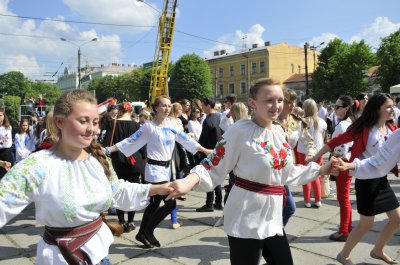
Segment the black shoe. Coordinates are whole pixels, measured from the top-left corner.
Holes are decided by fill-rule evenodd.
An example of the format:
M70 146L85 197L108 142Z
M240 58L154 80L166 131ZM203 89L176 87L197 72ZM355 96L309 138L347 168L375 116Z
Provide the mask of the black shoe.
M150 242L150 244L156 247L160 247L161 246L159 241L157 240L153 234L149 234L145 232L144 234L146 239Z
M348 236L346 236L343 234L337 232L332 234L329 237L330 240L340 242L344 242L346 241Z
M135 238L135 239L143 244L145 248L152 248L154 247L148 240L145 236L144 234L138 233Z
M223 210L223 207L221 203L219 204L214 204L213 207L218 210Z
M196 209L196 212L213 212L214 210L213 206L203 205L205 206L203 206L200 208Z
M135 226L133 222L126 222L124 225L124 233L128 233L134 230L135 230L136 227Z

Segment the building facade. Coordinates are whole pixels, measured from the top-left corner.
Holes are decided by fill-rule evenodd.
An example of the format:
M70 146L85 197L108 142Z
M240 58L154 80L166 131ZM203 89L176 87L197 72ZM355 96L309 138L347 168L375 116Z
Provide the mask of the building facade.
M214 52L214 56L206 60L210 68L213 85L214 97L218 100L224 100L226 96L234 94L241 101L247 101L249 88L254 80L264 77L272 78L282 83L294 74L300 74L305 72L305 53L303 48L283 43L272 45L268 42L264 42L264 46L259 46L255 44L249 49L228 53L224 50ZM307 54L308 70L309 74L313 71L314 67L313 51L309 49Z
M81 69L81 89L87 89L91 80L96 78L100 78L106 76L118 76L132 72L138 66L128 64L128 65L112 63L111 65L107 66L102 65L100 66L94 66L92 67L88 66ZM58 78L56 85L64 92L76 89L78 89L79 84L78 83L78 73L69 73L67 68L66 68L63 75Z

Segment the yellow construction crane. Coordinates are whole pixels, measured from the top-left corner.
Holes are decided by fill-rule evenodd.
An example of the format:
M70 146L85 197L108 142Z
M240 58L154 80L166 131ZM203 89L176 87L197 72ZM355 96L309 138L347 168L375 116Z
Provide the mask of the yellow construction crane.
M177 0L164 0L164 6L161 14L159 20L158 32L157 37L157 45L155 51L154 58L152 66L152 70L150 87L149 96L149 102L151 105L154 101L155 97L164 94L168 95L168 69L170 60L170 56L175 26L175 18L176 12Z

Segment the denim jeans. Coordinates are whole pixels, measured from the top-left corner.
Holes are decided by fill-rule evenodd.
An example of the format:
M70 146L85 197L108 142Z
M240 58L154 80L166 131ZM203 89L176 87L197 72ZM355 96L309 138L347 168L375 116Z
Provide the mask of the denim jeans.
M293 197L288 187L288 185L284 185L287 194L287 198L285 208L284 206L282 214L283 218L283 226L285 227L288 222L290 218L294 213L296 209L296 205Z

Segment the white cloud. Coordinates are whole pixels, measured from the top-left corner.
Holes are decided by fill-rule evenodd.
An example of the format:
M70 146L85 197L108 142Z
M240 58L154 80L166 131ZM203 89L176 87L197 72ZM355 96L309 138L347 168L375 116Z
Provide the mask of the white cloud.
M81 60L82 67L87 63L91 65L108 64L112 62L119 62L122 54L121 47L121 42L119 36L114 33L108 35L99 33L94 29L90 29L81 31L73 26L64 22L49 21L47 20L39 22L32 20L9 18L0 16L0 32L5 34L0 35L0 73L2 73L12 70L19 70L32 80L39 79L47 79L42 75L48 75L55 72L61 63L70 67L72 71L76 71L77 67L77 55L78 47L80 44L82 53ZM8 9L8 0L0 0L0 9L1 13L12 15L17 15ZM94 38L98 38L97 42L83 44ZM60 37L66 38L70 43L60 41ZM61 20L65 19L61 15L54 19ZM33 37L28 36L43 36L43 38Z
M155 5L147 2L143 3L136 0L116 0L112 1L108 0L64 0L64 3L74 12L85 18L89 21L110 24L133 25L140 27L121 27L107 26L102 28L111 32L119 32L136 33L150 30L149 26L153 26L157 25L157 20L160 14L160 9Z
M321 35L313 37L308 43L311 45L309 46L314 46L316 47L320 45L321 43L325 43L324 44L320 46L323 47L327 45L330 41L336 38L339 38L339 36L333 33L322 33ZM303 43L301 44L299 44L299 46L303 46L305 44Z
M254 24L256 25L251 26L248 32L244 32L240 29L236 30L234 34L228 34L223 36L218 39L219 43L218 43L209 50L204 52L205 57L209 58L213 56L214 51L226 50L227 53L242 49L241 48L245 45L249 49L253 44L257 44L262 45L264 41L262 36L265 30L263 26L259 24Z
M355 41L358 42L362 40L363 39L365 40L367 44L371 45L373 47L378 47L380 44L381 38L386 36L397 31L400 27L400 23L396 23L392 22L386 17L379 17L375 18L374 22L369 25L360 33L352 36L350 40L351 43Z

